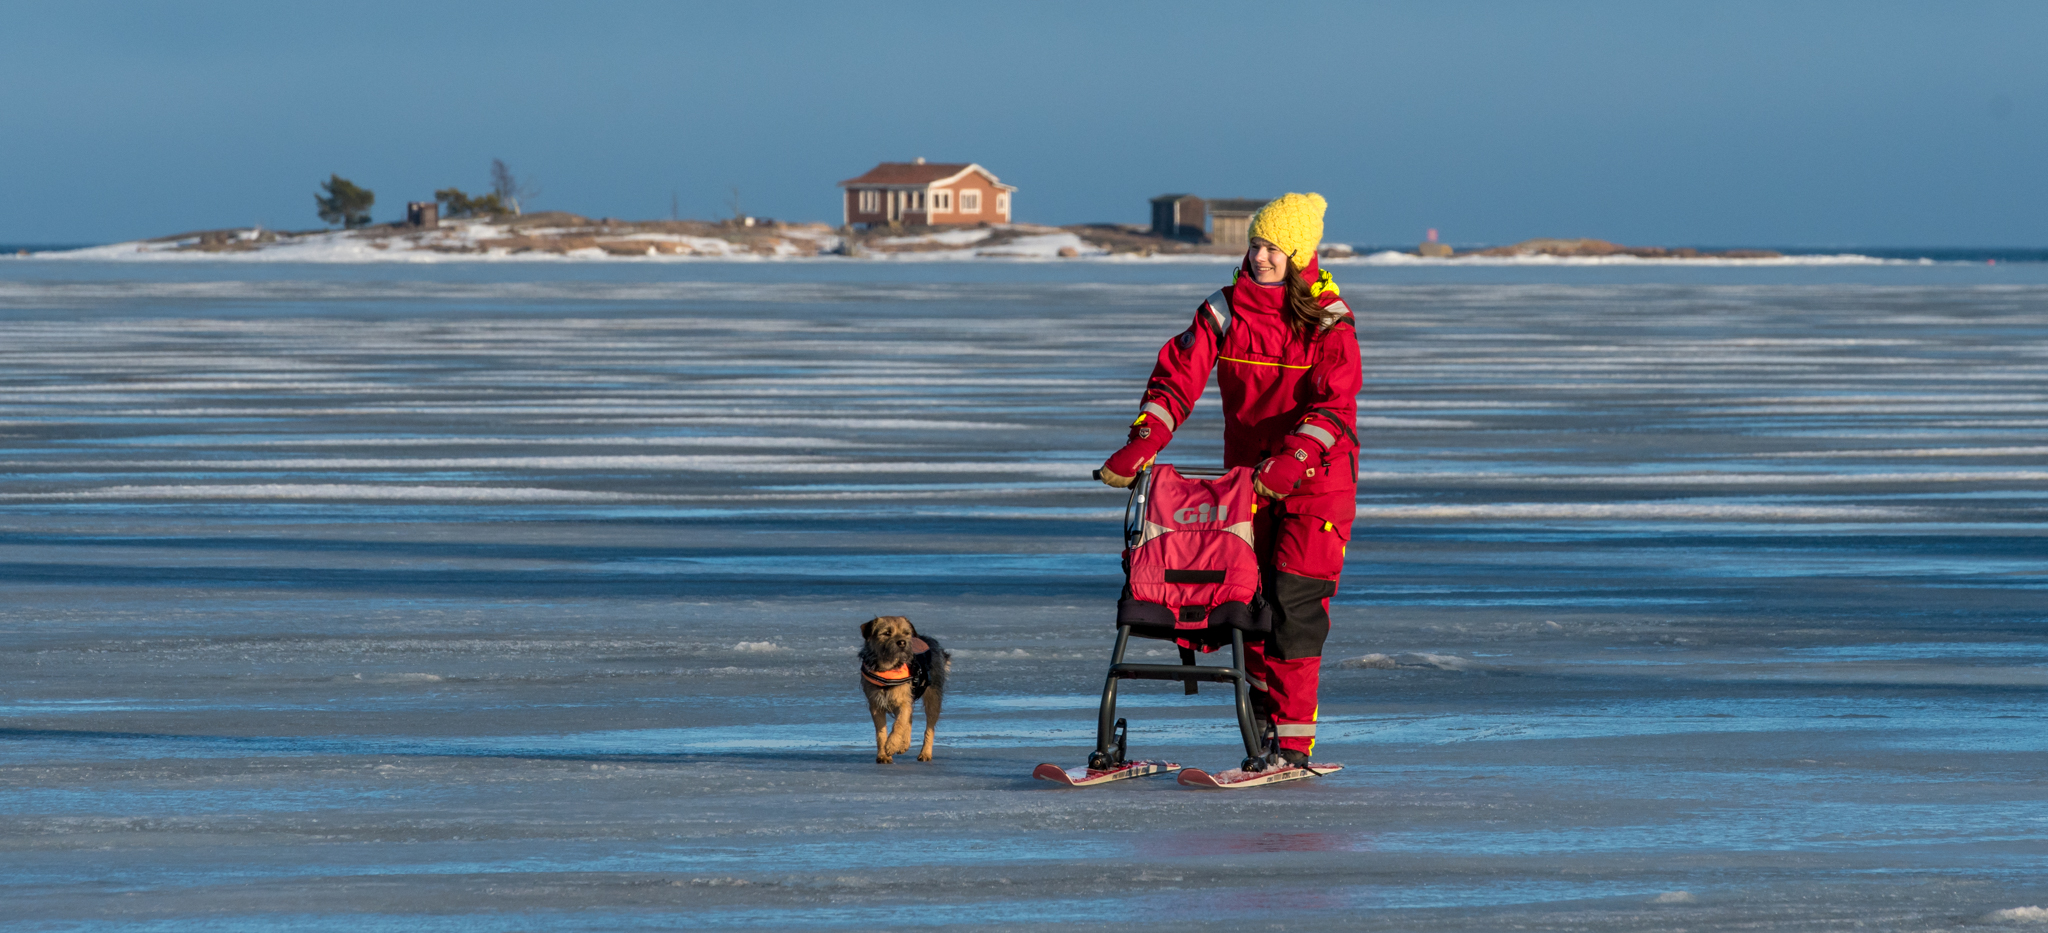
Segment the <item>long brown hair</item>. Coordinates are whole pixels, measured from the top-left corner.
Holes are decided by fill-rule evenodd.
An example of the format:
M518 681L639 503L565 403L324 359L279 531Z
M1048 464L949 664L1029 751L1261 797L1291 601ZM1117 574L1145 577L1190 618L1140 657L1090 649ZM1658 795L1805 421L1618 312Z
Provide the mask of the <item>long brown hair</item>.
M1290 255L1286 265L1284 306L1293 324L1297 325L1306 335L1312 336L1324 325L1325 317L1311 287Z

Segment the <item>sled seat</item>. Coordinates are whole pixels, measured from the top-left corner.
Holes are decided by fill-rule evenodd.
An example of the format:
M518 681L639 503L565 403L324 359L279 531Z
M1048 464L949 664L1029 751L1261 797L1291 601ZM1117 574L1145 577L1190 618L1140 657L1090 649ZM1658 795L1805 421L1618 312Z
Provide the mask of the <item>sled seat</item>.
M1123 560L1127 583L1119 601L1116 622L1139 637L1173 640L1184 649L1210 652L1232 641L1232 632L1268 635L1273 619L1259 596L1260 574L1252 542L1252 520L1256 507L1251 471L1242 467L1184 475L1170 464L1158 464L1141 475L1126 522L1126 545Z

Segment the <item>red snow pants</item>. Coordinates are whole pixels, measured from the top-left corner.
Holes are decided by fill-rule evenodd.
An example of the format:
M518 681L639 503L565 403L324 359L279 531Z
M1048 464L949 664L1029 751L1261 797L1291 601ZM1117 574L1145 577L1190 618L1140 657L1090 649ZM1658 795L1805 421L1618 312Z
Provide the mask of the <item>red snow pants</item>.
M1261 500L1253 519L1254 548L1260 565L1264 595L1275 611L1274 631L1263 642L1246 644L1255 713L1273 718L1280 747L1309 754L1314 749L1318 706L1317 697L1322 649L1330 629L1328 601L1336 592L1352 524L1349 518L1338 521L1288 509L1289 500ZM1326 509L1348 515L1351 509ZM1350 499L1350 490L1339 493Z

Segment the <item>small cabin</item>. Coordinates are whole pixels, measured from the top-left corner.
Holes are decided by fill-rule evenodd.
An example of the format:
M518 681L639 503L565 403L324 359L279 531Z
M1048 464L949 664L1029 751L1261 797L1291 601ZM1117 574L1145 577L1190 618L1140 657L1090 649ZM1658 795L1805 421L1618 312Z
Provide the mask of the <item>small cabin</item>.
M1151 199L1152 218L1151 231L1161 237L1199 242L1207 238L1206 204L1202 198L1189 194L1167 194Z
M860 176L838 183L843 190L843 224L866 226L932 226L1011 222L1013 186L1003 184L992 173L975 163L928 163L922 157L911 162L884 162Z
M406 206L407 224L412 227L432 229L438 227L438 217L439 203L434 201L425 201L421 202L408 202Z
M1210 242L1236 249L1243 249L1249 246L1248 230L1252 217L1272 199L1212 199L1205 203L1210 222Z

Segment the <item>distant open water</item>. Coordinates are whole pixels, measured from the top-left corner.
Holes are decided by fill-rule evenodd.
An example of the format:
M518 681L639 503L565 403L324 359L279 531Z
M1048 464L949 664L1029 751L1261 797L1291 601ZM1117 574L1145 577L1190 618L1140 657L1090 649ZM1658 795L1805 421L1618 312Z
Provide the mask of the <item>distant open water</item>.
M1975 263L2048 263L2048 248L1952 247L1862 247L1835 248L1821 247L1773 247L1786 255L1813 255L1850 254L1882 259Z
M0 271L0 894L10 929L46 930L1125 929L1903 930L2025 923L2048 898L2043 532L2048 528L2048 274L1955 266L1852 269L1344 269L1365 350L1361 513L1326 661L1319 756L1350 767L1320 781L1230 795L1182 790L1165 778L1075 792L1027 779L1037 761L1082 762L1109 646L1121 496L1085 478L1120 438L1152 356L1228 268L1005 263L408 268L199 264L146 268L26 260ZM954 650L956 669L935 763L877 766L852 659L861 619L903 612ZM1239 756L1221 692L1126 685L1133 753L1221 769ZM1213 463L1219 442L1212 396L1168 456Z

